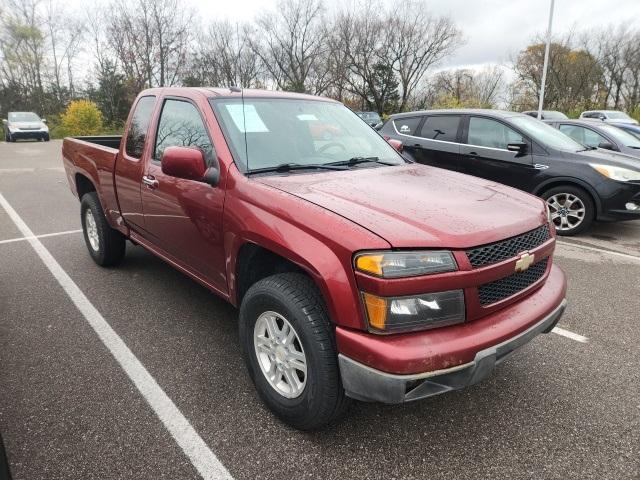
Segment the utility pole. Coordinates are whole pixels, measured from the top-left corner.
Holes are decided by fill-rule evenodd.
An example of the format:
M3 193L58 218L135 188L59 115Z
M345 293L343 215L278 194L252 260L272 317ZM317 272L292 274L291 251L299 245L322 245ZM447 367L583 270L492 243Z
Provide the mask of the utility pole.
M540 92L538 110L537 118L540 120L542 116L542 111L543 107L545 90L547 73L548 65L549 54L551 39L552 26L554 7L555 0L551 0L547 33L546 44L544 58L542 78Z

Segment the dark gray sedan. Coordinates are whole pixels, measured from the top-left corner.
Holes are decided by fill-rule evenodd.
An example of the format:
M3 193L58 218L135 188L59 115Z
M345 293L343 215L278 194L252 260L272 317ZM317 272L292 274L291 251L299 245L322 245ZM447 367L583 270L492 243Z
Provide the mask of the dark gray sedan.
M545 122L556 128L581 144L591 148L601 148L618 152L640 158L640 139L616 126L599 121L579 120L551 120Z

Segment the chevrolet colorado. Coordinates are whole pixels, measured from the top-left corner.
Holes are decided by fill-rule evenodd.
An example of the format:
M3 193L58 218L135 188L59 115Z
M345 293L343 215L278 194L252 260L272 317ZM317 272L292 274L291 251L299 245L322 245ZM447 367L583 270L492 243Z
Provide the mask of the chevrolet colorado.
M307 95L253 90L193 88L161 88L142 91L134 103L123 136L65 138L61 151L71 191L80 199L80 217L89 254L101 266L117 265L124 257L126 239L145 248L239 308L239 336L248 371L262 400L284 421L301 430L322 427L342 413L351 399L399 404L475 384L518 347L553 328L565 309L566 276L552 262L556 235L545 202L526 193L486 180L409 162L354 113L336 101ZM331 137L312 134L320 128L332 131Z

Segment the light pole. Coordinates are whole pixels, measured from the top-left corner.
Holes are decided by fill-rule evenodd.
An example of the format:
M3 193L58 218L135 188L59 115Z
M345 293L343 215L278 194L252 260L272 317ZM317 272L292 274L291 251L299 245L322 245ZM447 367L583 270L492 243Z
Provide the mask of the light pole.
M544 58L543 69L540 92L538 110L537 118L540 120L542 116L542 111L543 107L547 73L549 53L551 40L552 24L553 19L554 7L555 0L551 0L550 5L549 20L548 25L545 51Z

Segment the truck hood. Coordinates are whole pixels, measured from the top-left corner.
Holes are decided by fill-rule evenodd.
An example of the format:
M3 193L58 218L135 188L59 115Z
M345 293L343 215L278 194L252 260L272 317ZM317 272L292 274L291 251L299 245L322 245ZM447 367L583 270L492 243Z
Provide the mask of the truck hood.
M423 247L466 248L493 242L532 230L547 221L543 202L528 194L494 182L419 164L409 164L395 167L360 168L342 172L309 173L259 177L260 182L323 207L360 225L384 239L393 247L402 248Z

